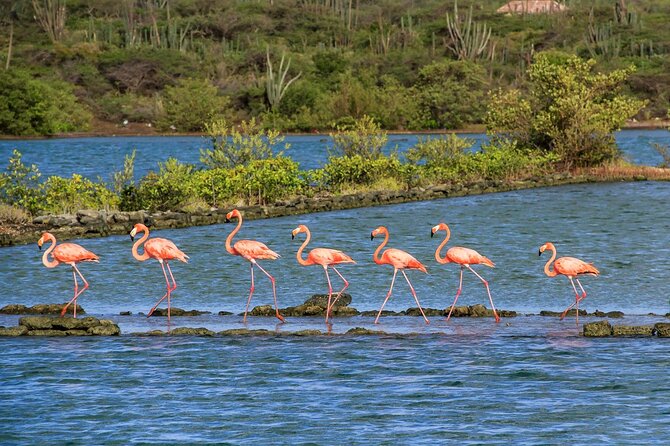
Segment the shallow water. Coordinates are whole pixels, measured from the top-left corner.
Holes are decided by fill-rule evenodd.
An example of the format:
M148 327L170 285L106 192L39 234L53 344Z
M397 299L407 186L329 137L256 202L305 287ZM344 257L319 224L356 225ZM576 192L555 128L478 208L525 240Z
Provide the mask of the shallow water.
M157 164L164 161L169 157L174 157L184 163L200 165L200 149L211 148L208 138L193 136L175 136L155 137L102 137L80 138L57 138L41 140L0 140L0 160L5 166L14 148L22 152L24 164L36 164L44 176L56 175L68 177L76 173L95 180L99 177L106 181L110 181L112 172L122 169L125 155L137 150L135 165L135 179L141 178L150 170L157 170ZM663 130L624 130L616 134L617 144L627 158L638 164L655 166L663 161L661 155L652 148L651 143L670 145L670 132ZM291 145L290 149L284 153L300 163L301 169L313 169L323 166L327 161L329 148L333 145L328 135L286 136L285 142ZM419 138L437 137L434 135L402 134L404 135L389 135L387 144L383 151L387 154L395 150L402 153L416 144ZM478 150L486 139L485 133L458 134L473 141L472 150ZM283 144L277 149L283 149Z
M79 302L91 314L116 319L125 334L118 338L0 339L0 443L135 444L139 443L304 444L438 444L452 441L467 444L505 444L666 443L670 442L670 388L667 379L670 355L666 338L592 339L580 337L574 320L524 315L495 324L492 319L433 319L428 327L417 317L383 317L377 327L371 317L335 318L334 334L356 326L414 335L294 337L143 338L129 333L167 327L165 318L146 318L136 313L146 312L163 292L164 282L157 262L137 263L130 254L131 242L127 236L75 241L102 256L100 264L85 264L81 269L92 285ZM351 283L352 305L360 310L377 310L388 289L393 269L373 264L370 256L381 240L370 241L370 231L383 223L391 232L389 246L405 249L427 265L430 274L408 272L424 307L445 308L452 302L459 278L456 265L437 265L432 255L441 238L430 238L430 227L444 220L452 228L451 246L468 246L493 259L497 268L475 268L489 281L496 307L525 313L564 309L574 297L567 279L545 277L542 269L549 255L538 256L538 246L552 240L560 253L594 262L603 274L581 280L589 294L580 307L589 311L623 310L627 317L611 323L650 324L668 319L645 314L670 312L670 182L639 182L564 186L245 222L239 236L261 240L283 255L280 260L262 263L277 278L279 306L299 305L312 293L326 291L322 269L298 266L294 255L303 238L291 240L291 230L302 222L312 229L313 245L343 249L359 263L339 269ZM239 328L249 285L249 265L225 252L223 244L232 224L152 232L175 241L191 258L190 263L173 265L179 287L174 294L173 306L213 311L211 316L173 318L173 327ZM72 292L69 268L44 269L36 244L0 248L0 305L65 301ZM282 326L272 318L250 318L248 327L288 332L307 328L326 329L321 318L291 318ZM467 272L459 305L488 304L483 286ZM398 311L415 305L401 275L386 309ZM273 302L268 281L258 273L252 306ZM15 325L17 316L0 317L0 325ZM217 316L219 309L235 312L233 316ZM118 316L119 311L133 311L133 316Z

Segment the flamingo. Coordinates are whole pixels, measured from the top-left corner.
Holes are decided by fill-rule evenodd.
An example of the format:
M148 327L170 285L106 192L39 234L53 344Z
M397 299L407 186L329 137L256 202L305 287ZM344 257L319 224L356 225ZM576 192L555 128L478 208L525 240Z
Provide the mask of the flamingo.
M60 318L64 316L70 304L74 303L73 312L73 317L76 318L76 313L77 299L85 290L89 288L89 284L77 267L75 263L84 262L98 262L100 257L75 243L62 243L58 245L55 236L48 232L44 232L37 243L40 250L45 242L52 242L51 246L45 251L42 257L42 263L48 268L54 268L61 263L69 264L73 269L74 289L74 297L65 305L60 314ZM79 290L77 279L77 273L84 283L83 289ZM51 261L48 259L49 253L54 258Z
M144 232L143 236L135 242L132 248L132 254L135 259L141 261L145 261L149 259L155 259L160 263L166 282L166 292L148 313L147 318L151 316L161 302L167 298L168 306L168 324L170 323L171 293L176 290L177 285L170 267L168 261L176 259L182 262L187 263L188 256L183 252L170 240L163 238L154 238L147 240L149 236L149 230L144 224L136 223L130 233L131 242L139 232ZM141 256L138 252L139 246L144 243L144 252ZM171 286L166 269L166 268L172 282Z
M460 275L459 286L453 303L447 317L448 322L462 290L463 272L464 267L467 268L480 279L485 286L492 308L496 323L500 322L500 318L495 309L492 299L488 283L485 279L474 270L470 265L481 264L491 267L496 266L491 260L474 250L463 247L453 247L448 250L444 257L440 257L440 252L447 243L451 235L449 227L444 222L431 228L431 238L439 231L442 230L446 231L446 237L438 247L435 252L435 258L437 262L443 264L452 263L456 263L460 265Z
M391 264L394 268L394 272L390 288L374 322L376 325L384 307L391 295L398 270L400 270L405 278L410 288L412 294L427 325L430 323L425 314L420 304L415 291L404 270L407 269L417 269L427 273L426 267L408 253L398 249L390 248L385 250L379 258L379 254L383 247L387 244L389 237L389 233L386 227L380 226L371 232L371 240L380 233L385 235L384 241L379 246L373 254L373 261L377 264Z
M299 264L304 266L315 265L321 265L325 272L328 284L328 300L325 319L326 323L328 323L329 316L332 309L340 296L349 285L349 283L334 266L343 263L356 263L353 259L341 251L327 248L315 248L310 251L306 260L302 258L302 252L309 242L311 238L311 233L308 227L304 225L300 225L292 231L292 240L298 234L302 232L306 233L306 238L297 252L296 257ZM328 272L328 266L330 266L344 282L344 286L337 294L331 306L332 287Z
M240 229L243 221L241 213L236 208L226 215L226 222L230 222L232 218L237 218L238 222L237 226L228 236L226 240L225 247L228 252L233 255L239 255L250 262L251 278L251 285L248 299L244 315L243 322L246 323L248 310L255 286L254 285L254 264L270 279L272 286L276 316L281 322L285 321L284 317L280 314L277 306L276 287L274 277L258 264L257 259L264 259L275 260L281 256L270 249L263 243L253 240L240 240L231 245L233 237Z
M559 275L564 275L569 278L576 296L574 303L567 307L560 317L560 320L563 320L569 310L576 306L576 324L578 324L579 308L579 302L586 297L586 293L578 278L579 275L589 275L598 276L600 272L592 263L587 263L579 259L571 257L561 257L556 259L557 252L553 243L547 242L539 248L539 256L546 250L552 251L552 256L545 265L544 272L547 276L552 277ZM572 279L576 280L582 292L581 297L577 290ZM550 270L550 266L553 261L553 269Z

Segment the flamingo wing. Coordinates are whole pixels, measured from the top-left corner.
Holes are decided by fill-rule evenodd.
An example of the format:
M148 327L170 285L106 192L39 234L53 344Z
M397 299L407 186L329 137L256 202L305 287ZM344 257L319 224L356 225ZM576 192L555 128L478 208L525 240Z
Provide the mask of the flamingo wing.
M186 263L189 257L178 248L172 241L162 238L153 238L146 241L144 245L145 252L146 252L153 258L161 260L170 260L177 259Z
M316 248L312 249L308 255L308 260L309 260L316 264L323 265L333 265L341 263L356 263L353 259L346 254L341 251L327 248Z
M99 258L98 256L77 244L71 243L61 243L55 247L52 253L53 257L60 262L69 264L84 261L98 262Z
M599 270L594 267L592 263L588 263L576 258L570 257L560 257L554 263L554 268L557 273L573 277L584 274L597 275L599 274Z
M401 269L405 268L410 269L418 269L424 272L427 272L425 266L410 254L404 251L392 248L385 250L381 259L392 265L396 268Z
M235 243L233 247L240 255L248 260L255 259L269 259L273 260L279 258L279 254L273 251L263 243L253 240L240 240Z
M464 265L466 264L471 265L478 264L482 264L493 267L495 265L491 260L472 249L463 247L453 247L448 250L446 255L449 261L452 262Z

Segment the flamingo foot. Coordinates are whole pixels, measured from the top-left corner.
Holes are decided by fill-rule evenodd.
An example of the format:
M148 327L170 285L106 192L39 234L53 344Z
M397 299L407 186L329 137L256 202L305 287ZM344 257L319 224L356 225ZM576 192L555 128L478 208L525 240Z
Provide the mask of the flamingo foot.
M283 323L285 323L285 319L277 310L276 315L276 317Z

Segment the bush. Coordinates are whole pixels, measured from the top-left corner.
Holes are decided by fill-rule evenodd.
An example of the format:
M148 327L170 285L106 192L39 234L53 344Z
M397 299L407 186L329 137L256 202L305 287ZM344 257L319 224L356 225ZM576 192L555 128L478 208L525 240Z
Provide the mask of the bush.
M165 163L159 163L159 173L151 172L144 177L140 182L137 192L138 198L137 202L141 204L141 208L151 210L174 210L179 208L189 195L189 180L194 170L194 166L181 163L174 158L169 158Z
M77 174L73 174L71 179L54 176L48 178L44 185L44 203L43 210L48 213L58 214L67 213L73 213L80 209L106 210L117 209L119 202L119 197L100 183L95 183Z
M360 119L356 120L350 125L337 127L337 133L330 133L330 136L333 140L333 145L332 154L348 157L352 157L359 156L366 159L374 159L382 156L382 149L388 140L386 132L381 130L379 125L370 117L365 115Z
M25 166L21 159L22 155L18 150L14 150L5 172L0 175L0 201L10 205L22 208L34 215L40 209L42 196L40 188L40 180L41 174L36 165Z
M239 166L231 171L231 180L232 188L236 196L244 198L248 204L258 204L262 205L302 193L307 188L307 182L299 169L299 164L288 157L278 157L270 159L255 160L244 166Z
M156 122L160 130L166 130L174 126L179 132L197 132L205 129L205 123L224 118L229 107L230 99L225 96L220 96L218 89L209 80L193 79L179 79L177 86L168 86L163 93L161 103L163 111Z
M395 180L399 184L403 185L407 184L407 180L408 170L395 155L388 157L381 156L373 159L367 158L359 154L339 157L330 157L328 162L323 168L322 180L327 188L334 192L339 192L344 189L359 186L369 186L382 180L387 179Z

